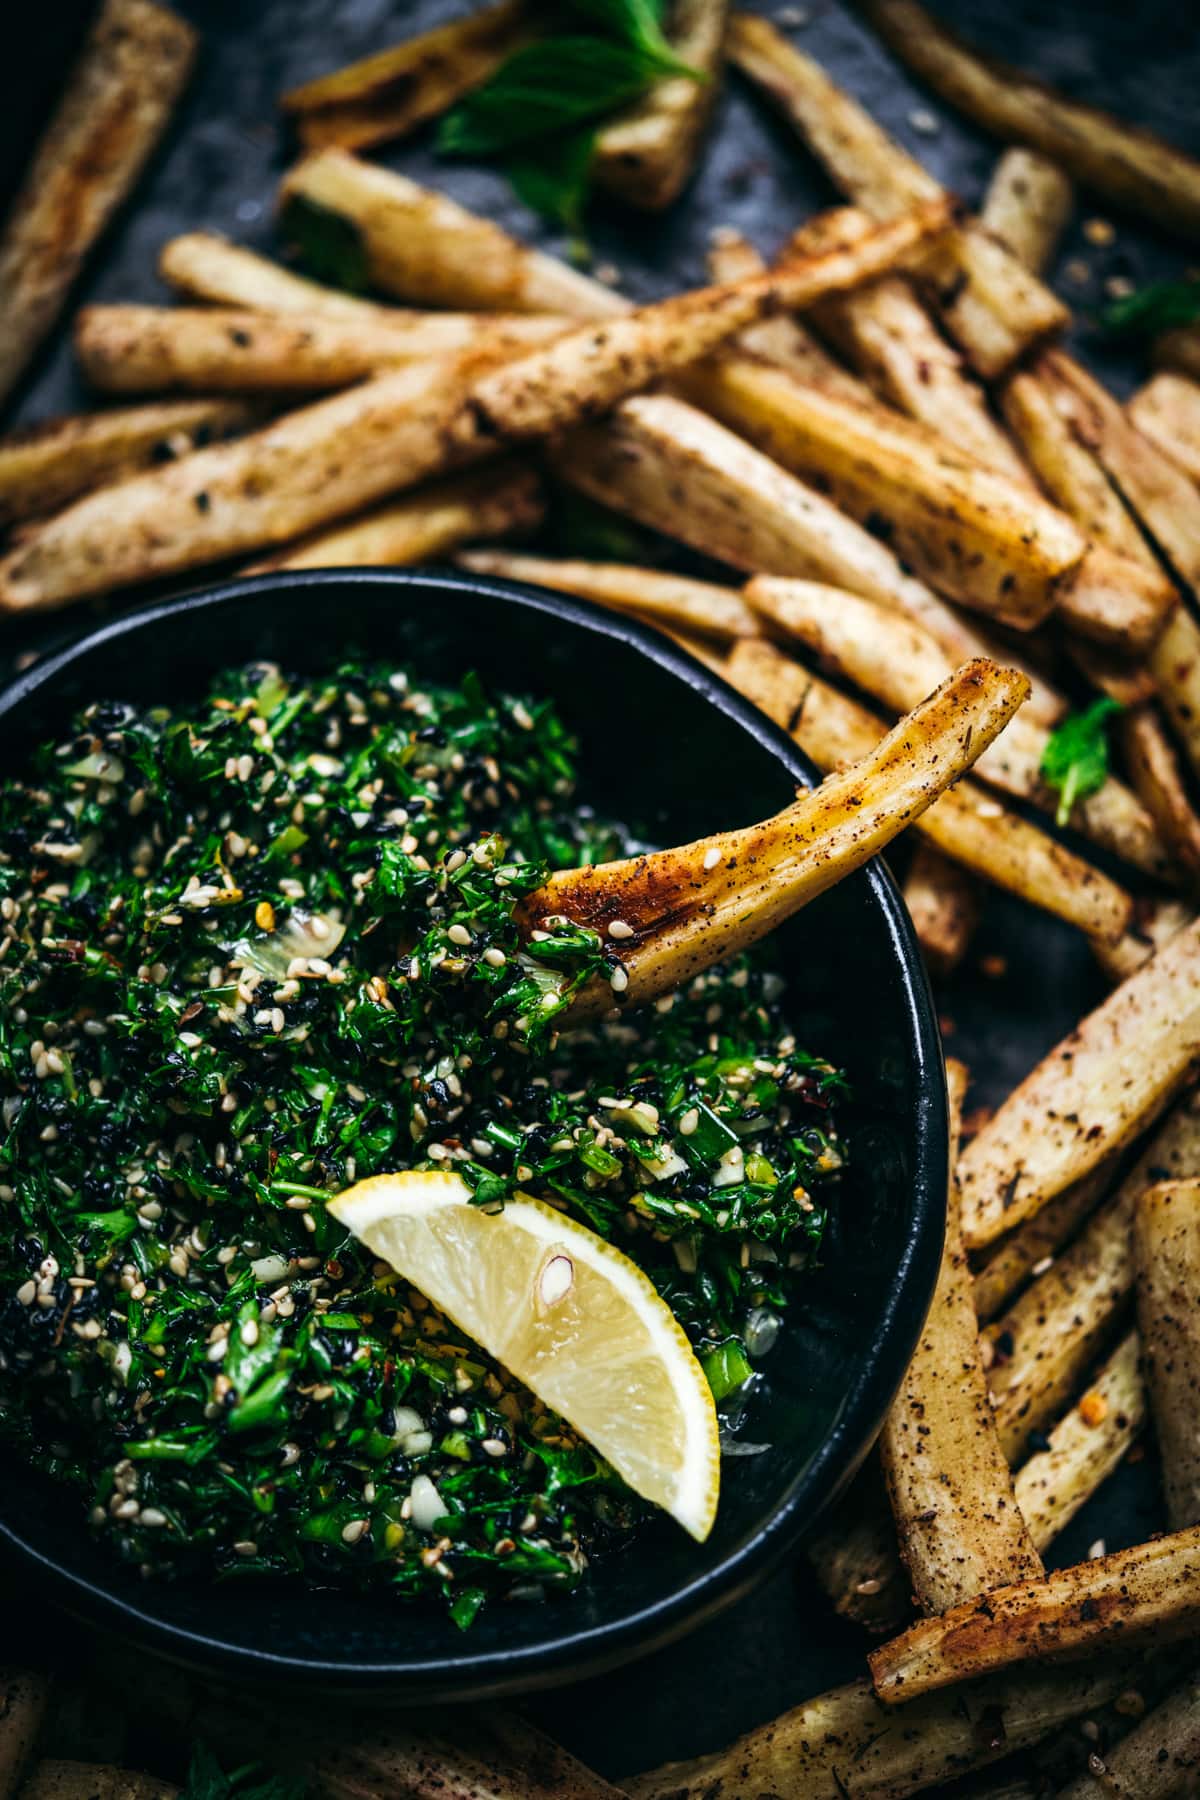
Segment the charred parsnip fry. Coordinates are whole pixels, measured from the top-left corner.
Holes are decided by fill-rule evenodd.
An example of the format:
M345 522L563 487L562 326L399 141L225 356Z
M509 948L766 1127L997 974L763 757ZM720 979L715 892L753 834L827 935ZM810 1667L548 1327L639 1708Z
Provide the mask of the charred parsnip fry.
M904 569L890 549L825 499L704 413L669 395L648 395L625 402L604 422L572 432L556 449L555 472L592 497L739 569L789 575L802 574L862 593L922 623L954 659L995 652L989 640ZM1027 669L1033 690L1026 709L1050 724L1066 710L1064 700Z
M50 1695L50 1682L45 1676L6 1667L0 1670L0 1800L9 1800L18 1790L25 1767L31 1755L44 1719Z
M20 1800L173 1800L180 1790L175 1785L143 1773L108 1765L56 1759L43 1759L35 1764L20 1791Z
M1110 1185L1112 1171L1102 1166L1047 1204L999 1244L976 1274L974 1284L974 1301L979 1324L987 1324L1013 1299L1032 1277L1044 1275L1053 1265L1054 1260L1094 1211Z
M981 908L980 888L964 869L929 843L921 841L916 847L901 890L928 970L937 980L947 978L963 959L975 931Z
M1200 1523L1200 1179L1164 1181L1141 1194L1134 1215L1133 1238L1137 1271L1137 1306L1146 1359L1146 1374L1162 1461L1168 1520L1175 1529Z
M189 399L113 409L98 413L51 419L0 438L0 525L50 513L82 493L150 465L185 454L204 443L235 435L258 421L262 413L234 399Z
M1200 380L1200 326L1188 325L1176 328L1163 334L1156 339L1152 347L1152 360L1156 368L1175 370L1195 381Z
M632 1005L676 988L700 970L754 942L868 860L924 812L1003 728L1027 695L1027 684L1020 674L980 660L964 666L844 773L834 775L772 819L755 826L717 834L680 848L557 873L519 904L517 917L528 931L546 914L562 914L620 944L620 964L611 982L598 980L584 989L572 1007L577 1017L610 1009L618 995Z
M991 1588L1041 1574L1042 1565L1016 1503L1010 1472L996 1433L980 1351L970 1273L961 1238L957 1184L951 1179L941 1267L931 1307L920 1339L883 1426L879 1448L902 1550L920 1608L935 1614ZM952 1062L947 1067L951 1101L951 1160L956 1161L966 1069Z
M1150 132L1123 123L1096 108L1068 98L1010 65L985 57L967 47L915 0L856 0L860 10L898 56L945 100L965 112L972 120L1008 142L1031 146L1056 161L1081 183L1115 203L1193 240L1200 238L1200 163Z
M191 71L198 40L192 28L175 13L148 0L104 0L11 210L0 241L0 316L5 321L0 343L0 400L10 392L55 319L90 250L136 182L165 129Z
M1200 482L1200 383L1165 370L1156 375L1132 397L1127 406L1128 415L1136 428L1177 464L1194 482Z
M813 320L877 395L974 460L1028 489L1030 474L1008 437L989 412L986 394L966 370L962 356L938 330L910 281L896 275L812 309ZM816 248L830 231L870 230L869 215L850 209L836 209L803 226L789 240L792 249Z
M878 1459L872 1454L839 1501L834 1520L810 1539L805 1549L817 1579L838 1615L879 1636L896 1631L913 1615L910 1579L898 1553L897 1536Z
M922 628L864 598L816 583L757 577L746 586L746 598L761 617L768 632L797 640L816 656L822 669L850 682L894 710L906 710L949 672L953 661ZM1078 801L1071 821L1082 834L1157 879L1171 879L1172 861L1152 815L1128 789L1111 776L1096 792ZM1041 776L1041 761L1047 745L1047 732L1021 715L975 766L978 777L1000 790L1028 800L1053 816L1059 800Z
M458 356L475 351L504 353L551 341L569 330L573 321L532 315L407 312L400 309L367 321L324 315L275 314L236 309L115 305L84 308L75 319L75 350L86 380L101 392L120 394L194 392L315 391L345 387L397 365Z
M757 618L736 589L653 569L614 563L597 563L486 549L466 552L455 560L478 573L496 575L579 595L609 608L669 627L727 643L740 636L754 634L758 628Z
M765 18L736 13L730 25L729 54L738 67L774 100L847 198L876 218L889 217L945 190L810 58L797 49ZM1035 343L1065 327L1069 314L1055 296L997 239L969 221L922 260L921 274L938 300L941 319L980 375L990 379L1000 374Z
M514 464L497 463L417 489L407 496L255 563L245 574L269 569L365 566L406 566L437 557L473 539L534 530L545 513L540 481L533 470Z
M1182 1088L1200 1055L1200 925L1198 921L1170 939L1152 960L1120 986L1036 1067L965 1149L959 1165L964 1197L964 1233L968 1246L979 1249L1019 1223L1130 1141Z
M1194 810L1173 744L1153 706L1145 706L1129 713L1118 723L1126 763L1133 787L1157 825L1163 842L1168 845L1179 867L1187 873L1191 887L1200 883L1200 818Z
M1145 1387L1139 1366L1140 1344L1137 1333L1130 1333L1096 1373L1084 1398L1063 1417L1049 1435L1048 1447L1031 1457L1018 1472L1013 1483L1016 1499L1037 1550L1044 1551L1121 1462L1146 1423L1147 1410Z
M395 46L313 80L284 94L279 102L283 112L291 117L302 142L312 149L329 145L360 148L402 137L449 108L459 98L488 79L506 58L532 36L536 28L527 0L501 0L466 17L412 37Z
M1008 1585L916 1625L868 1655L876 1694L887 1704L900 1705L951 1684L1007 1669L1030 1658L1088 1656L1118 1637L1125 1648L1148 1643L1159 1645L1191 1635L1200 1623L1200 1526L1025 1582Z
M591 172L599 184L633 206L659 211L678 197L692 173L719 88L729 0L674 0L668 19L670 41L676 54L703 79L673 74L657 82L644 97L597 132Z
M1025 146L1006 150L997 162L980 213L980 224L1006 244L1024 267L1041 276L1054 258L1075 199L1071 181L1058 164Z
M1200 1165L1200 1124L1192 1111L1183 1108L1166 1125L1117 1192L1092 1217L1079 1236L985 1333L993 1353L988 1374L998 1435L1011 1463L1023 1461L1030 1434L1044 1430L1062 1413L1090 1365L1103 1350L1130 1301L1134 1282L1130 1235L1137 1198L1159 1169L1177 1168L1183 1174Z
M265 257L213 234L193 231L169 240L159 255L158 272L162 279L184 296L206 302L256 312L291 313L355 320L370 325L404 316L395 307L373 303L305 278Z
M875 238L743 284L701 289L598 324L578 325L564 337L515 359L506 371L502 352L467 353L460 377L448 380L441 366L410 365L297 412L235 444L198 452L168 469L135 478L103 498L78 501L0 563L0 609L47 606L295 537L417 482L574 423L715 348L724 338L776 309L877 272L937 225L939 214L930 213L881 228Z
M629 310L629 301L557 259L523 245L491 221L462 208L449 197L342 150L329 149L305 157L287 176L280 191L284 209L296 196L335 213L358 231L367 259L373 286L419 304L472 309L564 314L589 319L616 316Z
M803 379L869 404L872 390L840 364L800 320L783 316L764 321L737 336L736 345L770 363L784 368ZM708 271L714 281L733 281L764 273L768 265L758 251L735 231L723 230L714 238L707 256Z
M917 831L962 865L1092 935L1120 936L1133 910L1129 896L1113 882L967 780L959 782L916 822ZM786 657L764 639L740 639L723 671L729 681L792 735L804 751L825 770L835 770L868 754L885 729L883 721Z
M1166 943L1196 919L1195 907L1185 901L1144 896L1137 899L1133 921L1124 936L1115 944L1092 943L1091 948L1102 970L1114 985L1122 982L1144 965Z
M1200 1766L1200 1670L1195 1671L1110 1751L1089 1758L1089 1772L1058 1791L1057 1800L1168 1800L1194 1790L1195 1772Z
M968 1685L960 1691L928 1695L898 1711L882 1704L867 1681L854 1682L804 1703L719 1752L690 1761L667 1765L623 1783L632 1800L848 1800L901 1800L1040 1742L1074 1717L1113 1698L1129 1683L1134 1664L1098 1661L1088 1666L1018 1670Z
M683 380L688 396L737 430L793 473L819 481L832 500L861 521L871 518L915 571L944 594L1018 629L1028 630L1045 619L1086 550L1086 541L1072 520L1026 488L970 460L923 426L881 407L867 410L734 351L694 369Z

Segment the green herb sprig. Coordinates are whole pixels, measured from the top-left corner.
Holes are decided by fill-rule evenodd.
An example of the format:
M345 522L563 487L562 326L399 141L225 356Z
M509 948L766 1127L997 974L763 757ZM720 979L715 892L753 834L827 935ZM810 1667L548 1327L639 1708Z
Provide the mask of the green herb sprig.
M1105 727L1109 718L1123 710L1120 703L1108 696L1101 696L1082 713L1069 715L1050 735L1040 763L1040 774L1060 796L1055 818L1058 826L1065 826L1077 801L1095 792L1104 785L1109 773L1109 744Z
M557 34L516 51L485 84L462 100L443 120L437 146L450 156L505 157L508 175L519 196L537 212L566 228L582 246L582 219L589 191L596 132L603 120L638 99L663 76L683 74L701 82L708 77L678 58L662 30L662 0L570 0L569 10L590 30Z
M1110 336L1125 339L1148 338L1200 320L1200 279L1184 279L1152 283L1108 305L1100 315L1100 324Z

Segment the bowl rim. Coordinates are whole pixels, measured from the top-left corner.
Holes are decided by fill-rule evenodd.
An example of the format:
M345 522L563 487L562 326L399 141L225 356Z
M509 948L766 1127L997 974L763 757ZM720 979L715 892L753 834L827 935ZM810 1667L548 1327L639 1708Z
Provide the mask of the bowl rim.
M467 1636L456 1653L338 1661L238 1643L157 1616L150 1605L89 1575L61 1567L48 1552L6 1521L0 1500L0 1544L34 1570L66 1608L188 1664L261 1679L317 1682L327 1688L387 1688L392 1702L425 1701L433 1694L488 1698L583 1678L660 1647L736 1601L831 1508L874 1442L925 1319L940 1264L949 1166L948 1107L941 1037L932 993L908 912L886 863L877 855L863 870L896 959L918 1095L910 1225L866 1366L793 1490L743 1543L672 1592L610 1622L573 1629L566 1608L555 1619L563 1628L537 1644L473 1653ZM687 686L770 753L796 785L813 788L822 774L792 739L713 671L662 633L575 596L497 577L419 567L279 570L241 577L138 605L71 636L0 689L0 727L68 671L108 644L166 627L182 614L218 614L256 596L324 587L440 590L448 596L466 591L616 640Z

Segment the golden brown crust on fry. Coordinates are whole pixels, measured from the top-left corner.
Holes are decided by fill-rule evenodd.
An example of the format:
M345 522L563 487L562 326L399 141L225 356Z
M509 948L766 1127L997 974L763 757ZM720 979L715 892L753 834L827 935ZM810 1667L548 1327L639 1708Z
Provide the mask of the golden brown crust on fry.
M1140 1194L1133 1219L1133 1243L1137 1272L1137 1297L1147 1379L1161 1454L1168 1520L1175 1529L1200 1523L1200 1180L1189 1170L1190 1179L1161 1182Z

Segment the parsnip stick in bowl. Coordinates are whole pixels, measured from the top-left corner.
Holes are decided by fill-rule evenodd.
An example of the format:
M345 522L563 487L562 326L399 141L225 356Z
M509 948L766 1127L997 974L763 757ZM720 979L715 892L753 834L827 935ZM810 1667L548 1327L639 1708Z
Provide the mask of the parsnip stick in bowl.
M725 33L730 0L674 0L667 19L669 40L676 55L697 74L668 74L656 82L644 96L598 129L590 171L597 183L630 205L659 212L679 196L692 175L719 90Z
M996 1317L1034 1277L1048 1273L1057 1257L1095 1210L1111 1185L1112 1171L1103 1165L1045 1205L1000 1242L975 1274L974 1299L978 1320L983 1326Z
M1179 1685L1114 1747L1089 1759L1090 1771L1059 1791L1057 1800L1106 1800L1127 1795L1128 1800L1166 1800L1186 1794L1200 1763L1200 1670L1196 1670Z
M1131 398L1127 407L1128 415L1136 428L1170 458L1195 482L1200 482L1200 382L1164 370L1157 374Z
M616 563L596 563L568 558L559 559L525 553L482 549L463 552L456 560L464 568L574 594L650 622L696 634L727 644L739 636L755 634L758 619L737 589L668 572Z
M0 1792L7 1797L17 1792L25 1768L34 1750L46 1713L51 1693L51 1682L45 1675L13 1667L0 1668Z
M1197 909L1189 902L1172 898L1159 899L1152 896L1140 896L1136 904L1134 916L1129 929L1119 941L1110 944L1092 943L1092 951L1106 976L1115 986L1144 966L1163 945L1194 921Z
M1200 380L1200 327L1194 324L1177 327L1162 334L1154 342L1152 349L1152 361L1156 368L1174 370L1194 380Z
M191 73L198 42L195 31L174 12L149 0L107 0L99 9L79 57L9 213L0 241L0 313L5 323L0 345L0 399L6 397L50 328L91 249L133 187L159 141Z
M938 980L949 976L964 958L977 926L981 904L979 887L966 870L926 841L917 845L902 885L903 896L929 972Z
M1131 899L1117 884L969 781L960 781L916 822L916 831L970 870L1093 935L1119 938L1133 912ZM785 729L820 766L831 771L866 754L887 728L881 719L790 660L765 639L739 639L724 668L727 679Z
M867 595L922 623L954 660L994 651L988 637L904 569L893 552L819 494L707 415L670 395L640 395L620 406L606 421L571 432L556 449L555 472L585 493L734 567L788 576L801 574ZM1032 693L1026 709L1048 724L1063 714L1066 702L1029 668Z
M1041 276L1052 262L1074 203L1072 183L1058 163L1022 145L1005 151L995 166L980 213L980 224L1007 245L1024 267Z
M1085 1019L1032 1071L966 1148L959 1164L964 1196L964 1234L969 1246L980 1249L1023 1220L1122 1147L1159 1114L1184 1085L1200 1057L1200 921L1183 929Z
M870 859L903 828L924 813L1007 723L1028 692L1024 677L981 660L964 666L854 764L768 821L667 851L557 873L519 904L517 917L525 931L536 929L543 916L562 915L599 933L620 952L611 981L594 980L572 1004L576 1018L653 998L770 932L776 925Z
M801 320L786 315L761 322L738 335L737 345L768 362L789 370L801 378L866 403L870 401L871 389L842 365ZM714 281L736 280L765 272L768 265L756 249L736 232L726 229L715 235L707 254L707 267Z
M1147 1379L1160 1449L1169 1523L1178 1528L1200 1522L1200 1178L1165 1181L1141 1193L1133 1221L1133 1241L1136 1258L1138 1313L1145 1350Z
M1131 710L1118 727L1132 786L1157 825L1162 841L1168 846L1177 866L1185 873L1189 887L1200 885L1200 817L1194 809L1176 751L1153 704Z
M886 1704L899 1706L942 1688L1014 1667L1032 1658L1087 1657L1116 1639L1129 1648L1190 1637L1200 1625L1200 1526L1031 1580L1003 1587L915 1625L868 1656L876 1693Z
M297 313L349 319L372 325L404 315L398 307L376 303L311 280L262 255L210 232L188 232L168 240L159 254L158 275L174 289L187 298L254 312Z
M1009 1468L996 1433L980 1351L968 1264L961 1237L957 1183L951 1178L942 1266L922 1335L884 1423L880 1444L881 1458L904 1557L920 1607L934 1614L988 1589L1041 1573L1042 1565L1015 1499ZM951 1099L951 1156L956 1158L966 1071L952 1061L947 1068Z

